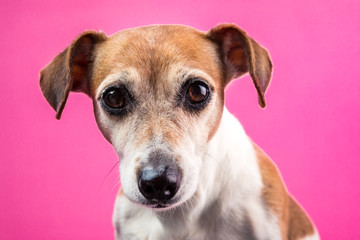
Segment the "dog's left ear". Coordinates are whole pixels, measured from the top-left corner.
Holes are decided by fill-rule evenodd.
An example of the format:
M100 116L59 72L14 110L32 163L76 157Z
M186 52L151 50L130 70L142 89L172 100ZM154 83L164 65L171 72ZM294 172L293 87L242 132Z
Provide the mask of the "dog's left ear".
M265 92L270 82L272 73L272 64L267 50L261 46L247 35L247 33L234 24L222 24L211 29L207 34L208 38L218 44L221 57L226 69L226 84L231 80L239 77L247 73L249 73L252 79L258 94L259 105L263 108L266 106L265 97L264 98Z

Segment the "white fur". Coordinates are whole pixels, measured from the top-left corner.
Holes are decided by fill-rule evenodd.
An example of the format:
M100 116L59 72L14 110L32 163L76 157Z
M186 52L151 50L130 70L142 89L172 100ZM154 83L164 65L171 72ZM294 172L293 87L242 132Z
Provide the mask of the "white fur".
M175 237L172 239L209 239L208 232L201 229L199 219L207 207L218 198L225 199L227 209L223 209L224 212L229 211L238 211L242 209L246 210L248 217L254 228L254 233L257 239L268 239L269 235L273 239L281 239L280 230L277 224L276 216L266 211L263 205L261 197L262 182L254 150L252 145L238 121L225 109L219 129L207 147L206 154L204 155L203 164L196 190L196 200L191 199L184 204L191 205L191 210L182 216L185 220L186 226L176 223L176 227L172 228L172 218L165 215L166 219L162 219L157 213L150 209L146 209L131 202L124 196L120 196L116 201L114 213L114 222L116 229L121 225L121 234L124 238L117 236L117 239L166 239L170 236ZM234 189L234 191L228 191L228 189ZM181 229L180 233L176 230ZM171 209L169 213L171 217ZM181 236L187 236L183 238Z

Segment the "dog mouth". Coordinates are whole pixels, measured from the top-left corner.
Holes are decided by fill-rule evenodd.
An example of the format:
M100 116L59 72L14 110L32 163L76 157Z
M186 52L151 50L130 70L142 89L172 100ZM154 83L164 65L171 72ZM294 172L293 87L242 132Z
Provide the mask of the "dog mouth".
M169 203L155 202L149 202L145 203L139 203L142 205L147 208L150 208L155 210L159 209L157 210L163 210L169 208L171 208L174 204Z
M172 208L180 204L176 201L168 201L164 202L154 201L144 201L142 202L138 202L141 206L155 210L166 210Z
M163 209L168 207L171 205L159 203L156 205L151 206L151 208L159 209Z

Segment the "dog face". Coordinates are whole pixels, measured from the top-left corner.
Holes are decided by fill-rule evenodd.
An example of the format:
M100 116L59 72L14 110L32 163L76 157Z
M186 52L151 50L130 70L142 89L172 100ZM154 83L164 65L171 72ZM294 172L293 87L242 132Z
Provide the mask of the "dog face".
M189 27L169 25L162 25L132 29L119 32L108 38L102 33L89 31L82 34L66 49L53 60L41 73L40 85L45 97L56 111L59 120L70 90L84 92L92 98L97 123L105 138L113 145L120 159L120 176L124 194L133 202L156 209L167 209L178 205L189 199L196 191L202 166L206 164L202 160L207 150L207 145L216 132L221 119L224 101L224 88L230 80L249 72L258 91L260 106L265 106L264 94L270 80L272 66L267 52L244 32L235 25L219 25L206 34Z

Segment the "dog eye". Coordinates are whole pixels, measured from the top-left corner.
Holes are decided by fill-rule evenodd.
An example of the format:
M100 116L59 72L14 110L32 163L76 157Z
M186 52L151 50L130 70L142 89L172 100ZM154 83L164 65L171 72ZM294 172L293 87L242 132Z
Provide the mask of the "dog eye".
M129 92L126 87L121 85L122 86L113 86L106 88L103 92L101 96L101 102L103 109L109 113L109 114L117 116L124 116L130 111L131 111L134 106L135 101L134 100L132 96Z
M120 90L122 89L110 89L110 90L105 92L103 96L103 100L105 104L109 107L113 109L118 109L122 108L126 105L126 101L125 94Z
M188 87L186 95L186 99L190 102L194 104L203 102L204 101L208 98L209 94L209 88L202 82L198 81L193 83Z

